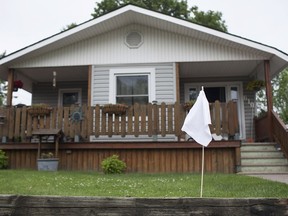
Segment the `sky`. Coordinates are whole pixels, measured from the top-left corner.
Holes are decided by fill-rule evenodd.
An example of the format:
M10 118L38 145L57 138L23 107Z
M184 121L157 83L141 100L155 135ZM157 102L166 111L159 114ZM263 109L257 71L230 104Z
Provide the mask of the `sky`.
M67 25L73 23L79 24L92 18L91 14L96 5L96 0L45 0L1 0L0 21L0 53L6 52L8 54L32 44L59 32ZM222 12L222 18L225 22L228 28L228 32L252 40L274 47L288 54L288 26L285 24L288 20L288 0L195 0L188 0L189 7L196 5L201 10L206 11L210 10ZM29 105L32 97L21 90L21 91L12 94L14 95L13 104L24 103Z

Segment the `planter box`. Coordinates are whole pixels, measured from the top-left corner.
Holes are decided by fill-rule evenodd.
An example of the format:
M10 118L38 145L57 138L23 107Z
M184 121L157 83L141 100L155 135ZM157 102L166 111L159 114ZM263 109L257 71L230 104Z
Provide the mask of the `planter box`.
M121 115L125 113L128 108L128 106L121 104L107 104L103 106L103 113L108 113L110 115L114 114L117 115Z
M37 116L42 116L49 115L52 110L52 108L50 107L30 107L28 108L27 109L28 113L32 116L34 117Z
M48 158L46 159L37 159L37 163L38 171L56 171L58 170L58 166L59 160L58 158Z

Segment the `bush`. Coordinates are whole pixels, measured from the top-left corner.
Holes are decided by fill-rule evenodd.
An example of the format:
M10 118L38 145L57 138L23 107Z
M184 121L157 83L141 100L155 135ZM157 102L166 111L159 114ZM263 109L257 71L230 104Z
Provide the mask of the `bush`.
M4 151L0 150L0 169L6 169L8 166L8 158L5 153Z
M113 155L107 158L102 161L101 166L105 174L120 174L124 172L126 168L126 163L121 160L120 160L118 155Z

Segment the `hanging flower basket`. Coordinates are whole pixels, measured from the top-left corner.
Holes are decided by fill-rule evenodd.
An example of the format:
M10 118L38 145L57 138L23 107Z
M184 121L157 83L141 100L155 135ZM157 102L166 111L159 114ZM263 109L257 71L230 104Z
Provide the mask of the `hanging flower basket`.
M265 86L265 82L261 80L253 80L249 82L248 83L246 87L246 90L251 91L258 91Z
M123 104L106 104L108 105L104 105L102 109L103 113L113 114L118 115L124 114L128 108L128 106Z
M32 107L27 108L28 113L32 116L34 117L35 116L42 116L49 115L52 110L52 108L47 105L43 104L35 104L31 106Z
M15 80L13 83L13 91L18 91L19 88L23 88L23 82L20 80Z

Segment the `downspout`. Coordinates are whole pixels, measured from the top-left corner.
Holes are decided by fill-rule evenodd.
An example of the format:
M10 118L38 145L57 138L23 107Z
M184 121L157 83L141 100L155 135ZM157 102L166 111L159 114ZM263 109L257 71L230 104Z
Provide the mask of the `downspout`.
M272 92L272 88L270 74L270 61L268 60L264 60L264 69L265 77L266 89L267 107L267 115L269 126L268 130L269 132L269 140L272 141L273 141L273 137L272 120L273 102Z

